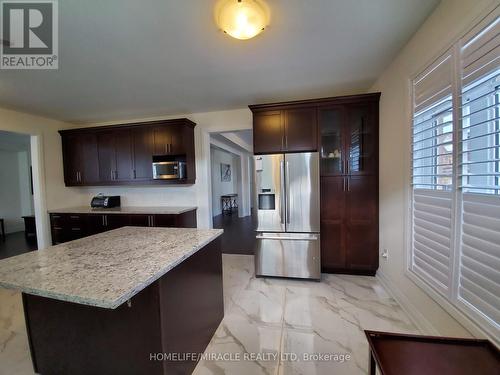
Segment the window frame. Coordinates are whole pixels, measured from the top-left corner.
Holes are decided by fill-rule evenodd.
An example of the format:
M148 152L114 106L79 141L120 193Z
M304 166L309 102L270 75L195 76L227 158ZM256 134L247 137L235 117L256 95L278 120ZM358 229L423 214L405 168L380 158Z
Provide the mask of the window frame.
M500 345L500 337L491 332L491 325L486 324L483 317L471 310L471 308L458 298L458 291L460 272L461 242L462 238L461 230L463 215L463 192L461 186L461 165L460 161L462 142L462 108L461 99L462 95L461 64L461 51L463 38L474 31L483 29L496 18L500 15L500 7L496 6L488 11L478 22L469 27L465 33L454 40L447 48L442 50L432 63L428 64L407 80L409 95L408 118L409 128L409 163L407 169L407 181L406 208L405 243L406 247L405 256L406 267L405 274L411 280L475 336L485 336ZM422 276L412 270L413 254L413 204L414 200L413 159L414 92L413 85L415 80L427 69L445 56L449 49L453 49L452 96L452 107L454 132L453 153L453 180L452 189L453 195L452 220L453 224L452 233L452 249L450 263L452 284L449 293L443 293ZM500 92L495 95L497 105L495 109L495 118L500 116ZM496 119L496 129L500 129L500 119ZM497 134L496 145L500 144L500 134ZM496 171L500 170L500 160L496 164ZM500 158L500 149L496 149L497 159ZM500 182L500 175L495 178Z

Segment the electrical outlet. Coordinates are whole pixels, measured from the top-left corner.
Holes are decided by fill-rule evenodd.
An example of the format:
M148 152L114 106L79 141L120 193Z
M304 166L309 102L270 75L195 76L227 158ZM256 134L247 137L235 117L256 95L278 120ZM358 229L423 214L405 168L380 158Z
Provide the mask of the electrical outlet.
M388 258L388 251L387 249L383 249L383 251L381 255L382 257L383 258L387 260Z

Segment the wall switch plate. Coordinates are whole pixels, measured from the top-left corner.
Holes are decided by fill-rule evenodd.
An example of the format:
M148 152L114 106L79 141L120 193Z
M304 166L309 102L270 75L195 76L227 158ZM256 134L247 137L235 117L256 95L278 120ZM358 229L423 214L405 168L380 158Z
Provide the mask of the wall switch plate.
M383 251L381 255L382 257L383 258L387 260L388 258L388 251L387 249L383 249Z

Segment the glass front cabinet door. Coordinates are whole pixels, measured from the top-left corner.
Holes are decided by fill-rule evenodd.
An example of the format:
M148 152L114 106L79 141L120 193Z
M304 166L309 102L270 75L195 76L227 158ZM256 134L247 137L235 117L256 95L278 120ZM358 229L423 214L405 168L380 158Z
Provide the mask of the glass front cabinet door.
M373 108L371 108L372 104L369 103L364 105L354 105L348 106L346 116L346 137L347 169L346 173L350 175L372 175L377 173L377 162L378 158L377 151L377 128L374 123L375 119Z
M345 174L345 163L346 157L345 153L344 126L344 109L341 107L335 107L331 108L322 108L318 110L320 133L320 161L321 175L324 176L330 175L332 176Z

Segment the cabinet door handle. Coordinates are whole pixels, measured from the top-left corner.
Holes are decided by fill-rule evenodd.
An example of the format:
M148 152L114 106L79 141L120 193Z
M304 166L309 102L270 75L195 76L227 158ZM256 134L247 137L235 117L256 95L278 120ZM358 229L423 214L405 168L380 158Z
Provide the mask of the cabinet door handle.
M349 178L346 178L347 186L347 191L350 192L350 187Z
M111 179L112 181L114 178L113 170L110 171Z
M136 171L137 170L133 169L133 179L136 179Z
M151 227L154 227L154 216L152 215L150 216L151 220Z

